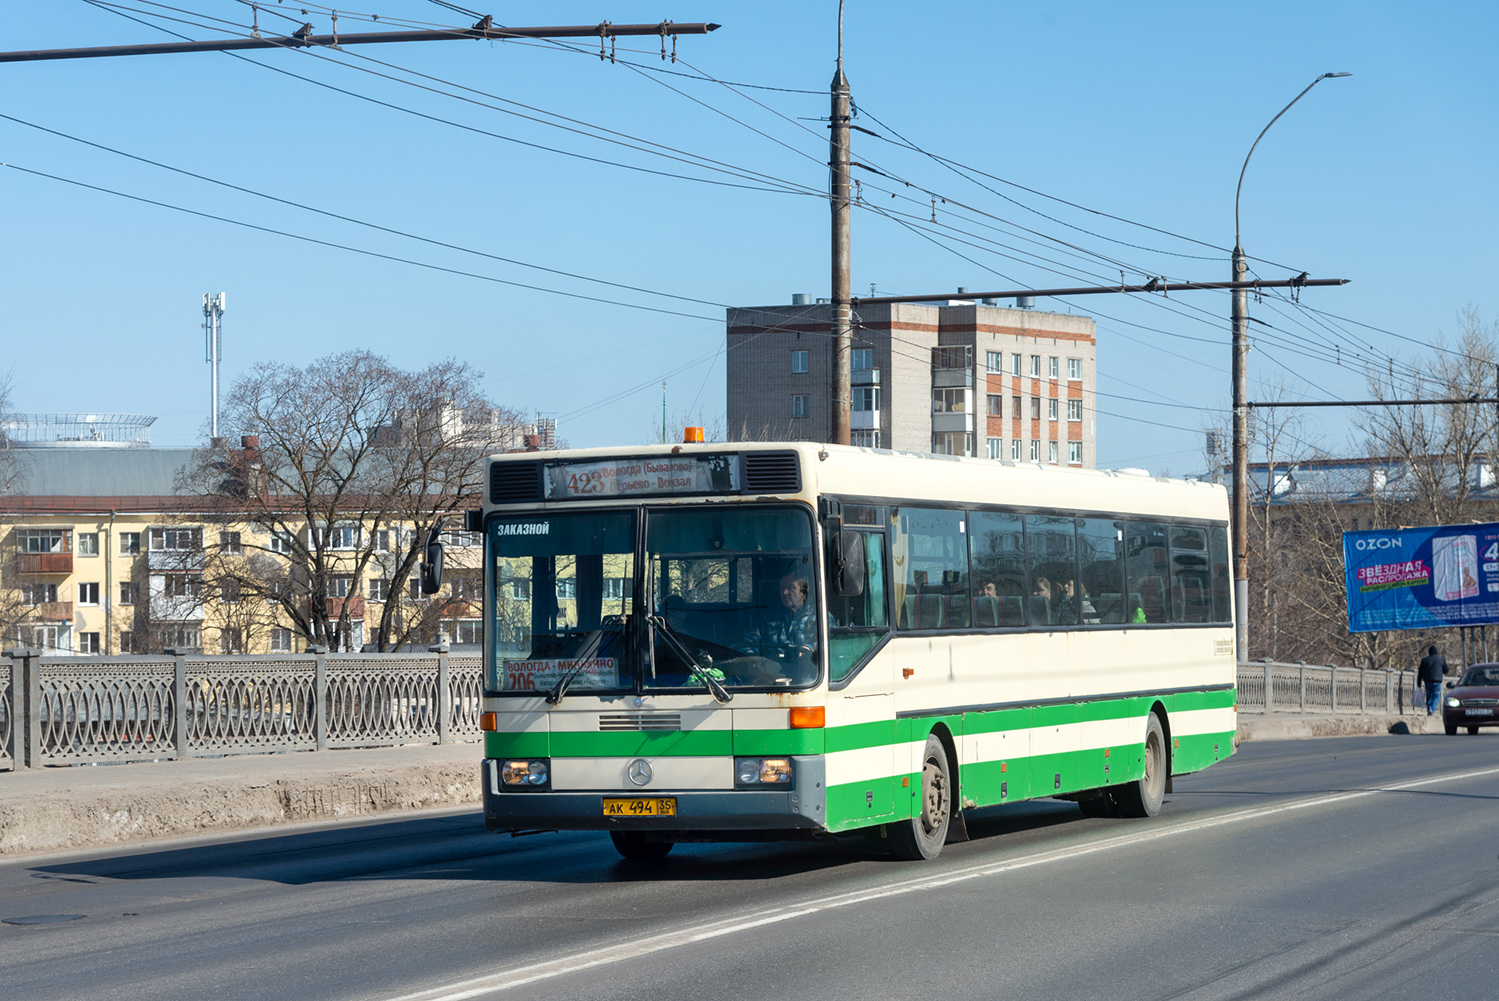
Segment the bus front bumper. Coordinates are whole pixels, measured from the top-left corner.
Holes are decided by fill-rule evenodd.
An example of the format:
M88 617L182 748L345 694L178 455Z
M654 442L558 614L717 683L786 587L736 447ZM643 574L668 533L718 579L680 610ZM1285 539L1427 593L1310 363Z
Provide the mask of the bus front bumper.
M695 832L734 831L820 830L826 827L825 784L822 757L795 757L796 786L788 790L741 789L704 791L591 790L587 791L500 791L497 770L486 759L481 774L486 828L494 833L539 830L638 830ZM604 799L667 798L675 801L674 816L604 816Z

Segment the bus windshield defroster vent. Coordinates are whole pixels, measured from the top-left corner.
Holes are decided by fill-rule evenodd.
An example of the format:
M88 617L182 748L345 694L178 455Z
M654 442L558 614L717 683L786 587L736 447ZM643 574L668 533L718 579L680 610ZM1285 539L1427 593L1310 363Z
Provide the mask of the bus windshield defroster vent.
M494 462L491 468L490 501L495 504L528 502L541 500L541 464L536 462Z
M794 452L750 452L743 455L744 464L743 491L748 494L793 493L800 491L798 454Z

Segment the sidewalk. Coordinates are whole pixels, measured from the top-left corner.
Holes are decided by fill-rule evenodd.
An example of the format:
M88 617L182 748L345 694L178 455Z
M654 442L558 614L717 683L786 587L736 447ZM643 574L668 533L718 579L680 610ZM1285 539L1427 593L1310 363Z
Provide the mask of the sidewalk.
M240 755L225 757L0 772L0 858L89 848L303 822L368 816L451 806L479 805L482 745L476 742L353 750Z
M478 742L359 750L268 754L0 772L0 859L304 822L363 817L442 807L479 806L479 767L483 747ZM1237 742L1357 735L1442 732L1440 717L1241 713Z

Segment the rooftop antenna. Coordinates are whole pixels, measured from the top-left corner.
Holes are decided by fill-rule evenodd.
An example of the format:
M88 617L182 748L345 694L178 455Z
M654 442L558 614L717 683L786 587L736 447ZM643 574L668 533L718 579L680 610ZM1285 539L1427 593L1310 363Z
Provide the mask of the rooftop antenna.
M203 328L205 332L205 360L211 367L211 441L216 441L219 437L218 421L219 409L219 366L222 349L222 316L225 310L225 293L207 294L202 296L204 319Z

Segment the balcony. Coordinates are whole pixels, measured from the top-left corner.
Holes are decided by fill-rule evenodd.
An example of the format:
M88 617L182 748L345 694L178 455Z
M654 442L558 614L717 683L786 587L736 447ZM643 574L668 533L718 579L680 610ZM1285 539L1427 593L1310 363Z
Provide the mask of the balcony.
M45 622L71 622L73 618L73 603L69 601L41 602L34 607L35 620Z
M70 551L62 553L19 553L19 572L23 574L69 574L73 572L73 555Z
M850 413L850 429L855 430L874 430L880 428L880 411L876 410L868 411L861 411L855 410Z
M974 385L974 372L970 369L934 369L932 373L932 387L940 388L970 387Z
M872 369L856 370L851 372L851 385L878 385L881 381L879 368L870 368Z
M934 413L932 417L933 432L971 432L974 428L974 422L972 413L956 412Z
M147 553L148 570L158 572L198 572L203 570L206 564L206 552L202 550L185 550L152 550Z
M365 599L363 595L355 595L346 599L330 597L325 599L326 614L330 620L338 620L343 616L345 603L348 605L348 615L351 620L362 620L365 615Z

